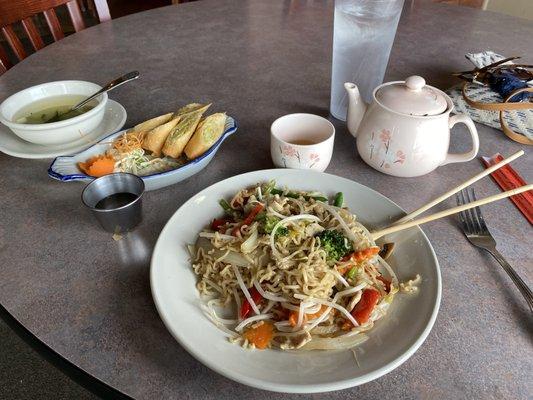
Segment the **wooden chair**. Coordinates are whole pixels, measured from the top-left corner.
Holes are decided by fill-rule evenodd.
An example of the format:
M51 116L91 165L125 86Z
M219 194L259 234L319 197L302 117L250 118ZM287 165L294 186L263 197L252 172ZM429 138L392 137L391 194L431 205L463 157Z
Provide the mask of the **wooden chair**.
M77 0L0 0L0 27L5 38L16 58L20 61L27 57L27 53L21 41L13 28L13 25L20 22L34 50L37 51L45 46L42 38L37 27L32 18L39 13L43 14L54 41L58 41L64 37L64 33L56 13L55 8L64 4L67 8L73 27L76 32L83 30L85 26ZM111 19L108 5L106 0L93 0L100 23ZM0 74L4 73L8 69L12 66L5 50L0 43Z

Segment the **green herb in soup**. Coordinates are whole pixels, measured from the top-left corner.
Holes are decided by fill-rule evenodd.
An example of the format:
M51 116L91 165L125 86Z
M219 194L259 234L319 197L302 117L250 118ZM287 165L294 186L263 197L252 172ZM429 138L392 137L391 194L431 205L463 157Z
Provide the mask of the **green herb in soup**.
M13 121L17 123L28 124L42 124L56 122L66 120L80 115L87 112L92 109L97 105L97 101L94 100L74 111L69 110L75 105L85 99L88 96L80 95L61 95L39 100L32 103L24 107L15 114Z

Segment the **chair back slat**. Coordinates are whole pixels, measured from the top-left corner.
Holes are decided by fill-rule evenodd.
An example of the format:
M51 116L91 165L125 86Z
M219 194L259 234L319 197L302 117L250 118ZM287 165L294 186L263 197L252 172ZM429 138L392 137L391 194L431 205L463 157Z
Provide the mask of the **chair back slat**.
M57 41L65 37L64 36L64 35L59 21L57 17L57 15L54 9L53 8L45 11L43 13L45 17L48 26L51 32L55 42L56 41Z
M64 4L71 0L0 0L0 26L9 25L49 9L51 9Z
M0 75L7 71L12 65L2 45L0 43Z
M66 4L71 20L71 21L76 32L78 32L84 29L85 29L85 24L82 17L79 5L77 1L78 0L72 0L67 3Z
M110 21L111 19L110 11L107 2L107 0L94 0L94 2L96 9L100 22Z
M11 25L2 27L2 31L8 43L15 54L15 55L19 61L27 57L26 52L21 42L14 31Z
M27 17L21 21L23 27L33 47L36 51L44 47L44 43L39 33L37 28L34 23L32 17Z
M65 5L69 14L74 30L78 32L86 28L80 8L79 0L0 0L0 29L7 43L12 50L15 56L19 61L27 57L27 53L21 40L16 34L13 28L14 24L21 23L28 38L32 46L35 51L42 49L45 45L44 41L40 34L39 30L33 19L35 15L42 13L44 16L48 27L55 42L65 37L65 35L62 28L54 7ZM106 0L93 0L96 14L100 22L109 21L111 17L108 5ZM0 75L12 66L8 54L0 42Z

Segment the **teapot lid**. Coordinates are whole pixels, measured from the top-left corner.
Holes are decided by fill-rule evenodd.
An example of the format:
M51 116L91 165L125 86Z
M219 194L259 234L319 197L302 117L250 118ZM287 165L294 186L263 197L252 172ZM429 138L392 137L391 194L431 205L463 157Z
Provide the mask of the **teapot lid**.
M383 86L376 93L376 99L383 105L397 112L409 115L420 116L429 116L442 114L447 109L448 105L444 95L439 91L430 86L426 86L425 79L419 76L410 76L403 82L398 82Z

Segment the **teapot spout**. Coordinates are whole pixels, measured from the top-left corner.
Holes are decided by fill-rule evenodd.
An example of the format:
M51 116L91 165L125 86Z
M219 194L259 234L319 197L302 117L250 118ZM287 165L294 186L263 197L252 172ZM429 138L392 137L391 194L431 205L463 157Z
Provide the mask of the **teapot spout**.
M348 100L347 123L348 130L355 138L357 135L357 131L359 127L361 121L366 110L367 106L364 102L360 94L358 87L353 83L348 83L348 82L344 84L346 90L348 94Z

